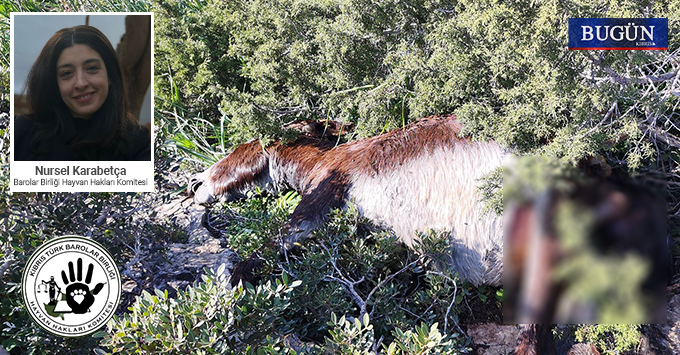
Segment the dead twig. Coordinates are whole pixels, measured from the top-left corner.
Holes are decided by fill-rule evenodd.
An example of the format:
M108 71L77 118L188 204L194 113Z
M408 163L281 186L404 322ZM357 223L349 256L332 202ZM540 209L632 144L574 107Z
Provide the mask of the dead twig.
M637 125L641 130L646 132L651 138L655 140L659 140L669 146L676 148L680 148L680 139L672 134L661 129L655 126L647 125L641 123Z
M337 260L333 256L334 254L325 244L321 243L321 246L330 257L331 255L331 264L334 270L334 272L324 277L324 281L334 281L340 283L354 301L360 307L360 318L363 318L366 313L372 314L374 311L368 312L367 309L369 304L376 292L382 288L389 282L399 275L415 266L422 258L422 257L405 265L403 268L394 273L389 275L375 286L371 290L365 298L361 296L355 287L367 280L364 275L359 280L355 280L343 273L337 264Z
M627 85L654 84L658 84L675 78L678 74L678 70L676 70L663 74L655 76L653 75L644 75L641 77L626 77L619 74L610 67L603 64L601 58L595 58L592 54L585 51L585 54L591 62L595 64L607 74L607 77L596 77L592 76L592 79L599 81L610 81L622 85Z

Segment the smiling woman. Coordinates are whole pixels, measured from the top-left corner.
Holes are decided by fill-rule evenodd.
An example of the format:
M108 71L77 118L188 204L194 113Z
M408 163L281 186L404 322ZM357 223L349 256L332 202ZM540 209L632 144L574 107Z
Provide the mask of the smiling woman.
M89 119L101 107L108 95L108 89L109 83L106 68L98 53L85 45L77 44L63 50L57 62L57 80L61 97L74 118Z
M16 116L14 129L15 161L36 160L59 160L63 161L82 160L117 161L126 160L150 160L151 154L150 136L148 130L140 125L128 111L120 67L115 51L106 37L96 28L89 26L76 26L58 30L46 43L28 75L27 84L27 96L32 113L25 116Z

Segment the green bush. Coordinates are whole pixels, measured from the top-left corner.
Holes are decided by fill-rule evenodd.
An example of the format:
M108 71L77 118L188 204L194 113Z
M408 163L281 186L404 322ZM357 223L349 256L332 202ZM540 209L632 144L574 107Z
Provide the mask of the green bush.
M168 298L168 294L157 291L155 296L145 291L130 308L130 312L121 317L115 316L107 325L109 331L96 334L102 338L101 345L109 348L111 353L122 354L144 353L185 354L211 354L244 353L247 349L281 338L291 326L280 317L290 306L290 293L300 282L289 282L287 276L275 282L268 282L255 288L249 285L231 289L223 267L216 271L207 271L202 282L179 292L177 298Z
M469 1L311 1L303 0L232 2L190 2L179 0L154 4L161 16L157 16L157 94L168 111L174 110L173 104L181 104L203 114L203 118L215 123L225 115L226 138L234 143L255 137L279 137L281 124L297 118L330 118L355 122L360 136L373 135L430 114L457 113L469 132L499 140L522 150L554 155L573 161L597 151L612 151L635 170L654 157L651 143L639 138L660 139L655 130L645 130L637 124L652 115L663 122L671 122L679 97L661 93L672 84L670 80L655 81L652 96L648 80L637 80L642 74L659 75L679 68L664 51L605 51L596 58L591 52L566 50L568 17L670 17L669 52L677 51L677 5L611 2L607 7L590 1L571 1L558 3Z
M677 181L678 98L670 80L649 80L678 69L678 61L666 60L678 51L678 3L564 1L555 3L522 1L510 3L438 0L414 1L319 0L248 1L172 0L152 2L155 16L156 121L162 146L157 152L157 185L182 185L184 181L170 181L168 176L177 166L174 155L179 155L190 172L216 160L233 145L251 138L281 138L280 124L299 118L330 118L357 123L356 137L371 136L431 114L455 113L477 139L493 138L525 152L556 156L569 163L599 151L618 170L632 169ZM192 330L195 344L213 340L226 351L269 354L316 353L328 348L408 354L427 351L462 352L466 341L454 334L458 322L493 320L503 290L466 285L455 278L455 271L430 268L446 257L434 233L423 235L422 254L407 249L351 211L333 213L328 224L297 252L280 257L275 249L263 249L262 284L244 291L216 287L226 281L215 273L172 300L164 294L148 294L132 306L140 317L135 329L123 321L135 312L117 317L117 331L104 333L100 347L129 347L125 351L141 353L172 346L186 347ZM47 334L30 321L19 299L19 279L26 257L50 236L66 233L88 234L107 246L125 269L149 244L162 249L163 244L184 237L172 221L149 223L148 209L173 195L99 194L9 194L9 137L5 118L0 118L0 254L3 270L0 291L0 344L15 354L90 353L97 341L91 338L63 339ZM575 17L670 17L669 51L600 52L566 50L566 18ZM218 226L227 244L245 258L276 238L299 196L291 194L283 196L258 196L245 203L227 204L220 214L231 224ZM148 1L10 1L0 5L0 112L9 109L9 11L90 10L149 11ZM217 303L230 305L234 312L226 321L205 318L201 325L188 314ZM186 316L180 326L151 313L144 320L144 308ZM495 179L484 190L497 210L500 203ZM677 187L669 186L670 215L677 214ZM587 340L616 339L598 327ZM307 342L299 347L290 345L292 334ZM279 281L285 277L301 282L296 288ZM624 349L613 343L598 345L602 349ZM677 234L677 224L671 219L671 233ZM347 339L361 339L355 349ZM163 330L148 338L150 329ZM275 293L280 284L287 293Z
M0 291L0 345L14 353L57 354L89 353L85 349L94 347L96 341L87 337L73 339L54 336L38 327L29 317L24 305L20 285L23 269L31 254L42 244L53 237L69 234L75 234L90 237L107 248L124 272L129 268L128 262L139 256L144 246L151 248L177 237L178 231L172 221L161 223L150 223L154 215L146 210L151 206L159 203L165 194L57 193L16 193L3 195L0 199L0 219L3 231L0 235L0 254L3 270Z
M387 347L386 354L390 355L395 354L405 355L408 354L467 354L472 350L468 347L464 346L457 342L458 333L451 336L444 335L438 329L438 324L434 323L430 328L425 324L415 328L415 331L408 330L404 332L399 329L394 330L395 341ZM469 345L469 338L466 344Z
M228 285L228 280L222 269L216 272L207 270L202 282L179 292L178 297L173 299L158 290L155 296L145 292L123 317L115 317L107 324L108 330L94 335L102 338L100 345L117 354L143 353L148 354L237 354L242 353L251 354L375 354L459 354L469 350L459 343L460 334L444 335L439 331L436 323L429 327L425 324L416 327L415 331L395 329L392 344L381 349L382 340L376 341L368 314L351 322L344 317L338 318L332 313L328 326L329 330L323 346L312 344L291 344L288 340L296 322L283 320L283 315L291 310L291 297L295 288L301 285L301 281L289 282L286 276L274 283L268 282L255 288L249 285L231 289ZM104 349L96 349L97 354L107 354Z
M421 354L443 354L452 355L468 353L471 349L458 342L460 334L454 334L450 336L442 334L438 329L438 324L434 323L430 328L425 324L415 327L415 331L411 330L403 331L398 328L393 331L394 341L380 349L380 342L376 342L374 337L373 328L369 321L367 313L362 319L355 318L353 322L347 320L344 316L339 319L333 314L329 324L332 328L329 332L329 337L325 338L324 353L329 354L367 355L372 354L400 355Z
M626 351L634 350L640 341L641 335L638 329L638 325L624 324L604 324L600 325L587 325L579 326L575 332L576 340L580 342L587 342L595 344L605 355L613 355L620 354Z
M386 342L396 341L395 329L413 329L422 325L443 324L446 334L450 334L461 319L471 319L475 316L500 321L500 304L494 295L497 289L485 287L477 288L459 281L450 269L435 269L434 265L446 265L449 245L438 233L423 234L419 254L396 242L395 237L373 225L352 208L345 211L333 211L328 222L300 245L298 250L280 256L276 247L261 247L277 240L280 229L299 200L298 194L291 193L280 196L255 195L249 200L224 204L215 208L218 214L210 222L222 235L226 242L245 259L257 249L263 265L258 274L260 282L271 282L285 274L302 282L292 291L288 312L282 316L292 327L294 334L317 347L327 343L326 339L337 323L332 318L332 313L358 319L370 314L372 319L371 332L376 339L382 339ZM469 304L471 309L462 305Z

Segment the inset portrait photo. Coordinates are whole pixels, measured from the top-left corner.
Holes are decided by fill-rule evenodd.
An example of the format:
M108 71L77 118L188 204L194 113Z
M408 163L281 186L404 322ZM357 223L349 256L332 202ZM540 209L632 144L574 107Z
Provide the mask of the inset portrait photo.
M13 92L11 138L11 191L16 192L40 191L95 192L132 192L153 190L153 13L11 13L11 87Z

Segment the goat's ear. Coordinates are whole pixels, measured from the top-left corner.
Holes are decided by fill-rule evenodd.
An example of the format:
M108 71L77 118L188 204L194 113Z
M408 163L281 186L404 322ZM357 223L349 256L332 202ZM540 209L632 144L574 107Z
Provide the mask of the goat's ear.
M354 125L333 120L298 120L282 127L283 129L296 131L302 135L309 138L336 138L339 136L352 132L354 129Z
M599 154L594 155L589 157L582 158L577 165L580 170L586 174L586 176L598 178L606 178L610 176L612 172L612 168L611 167L603 156Z
M349 123L345 123L333 120L321 120L317 122L322 125L322 133L325 128L326 134L332 136L336 137L345 135L354 131L354 124Z

